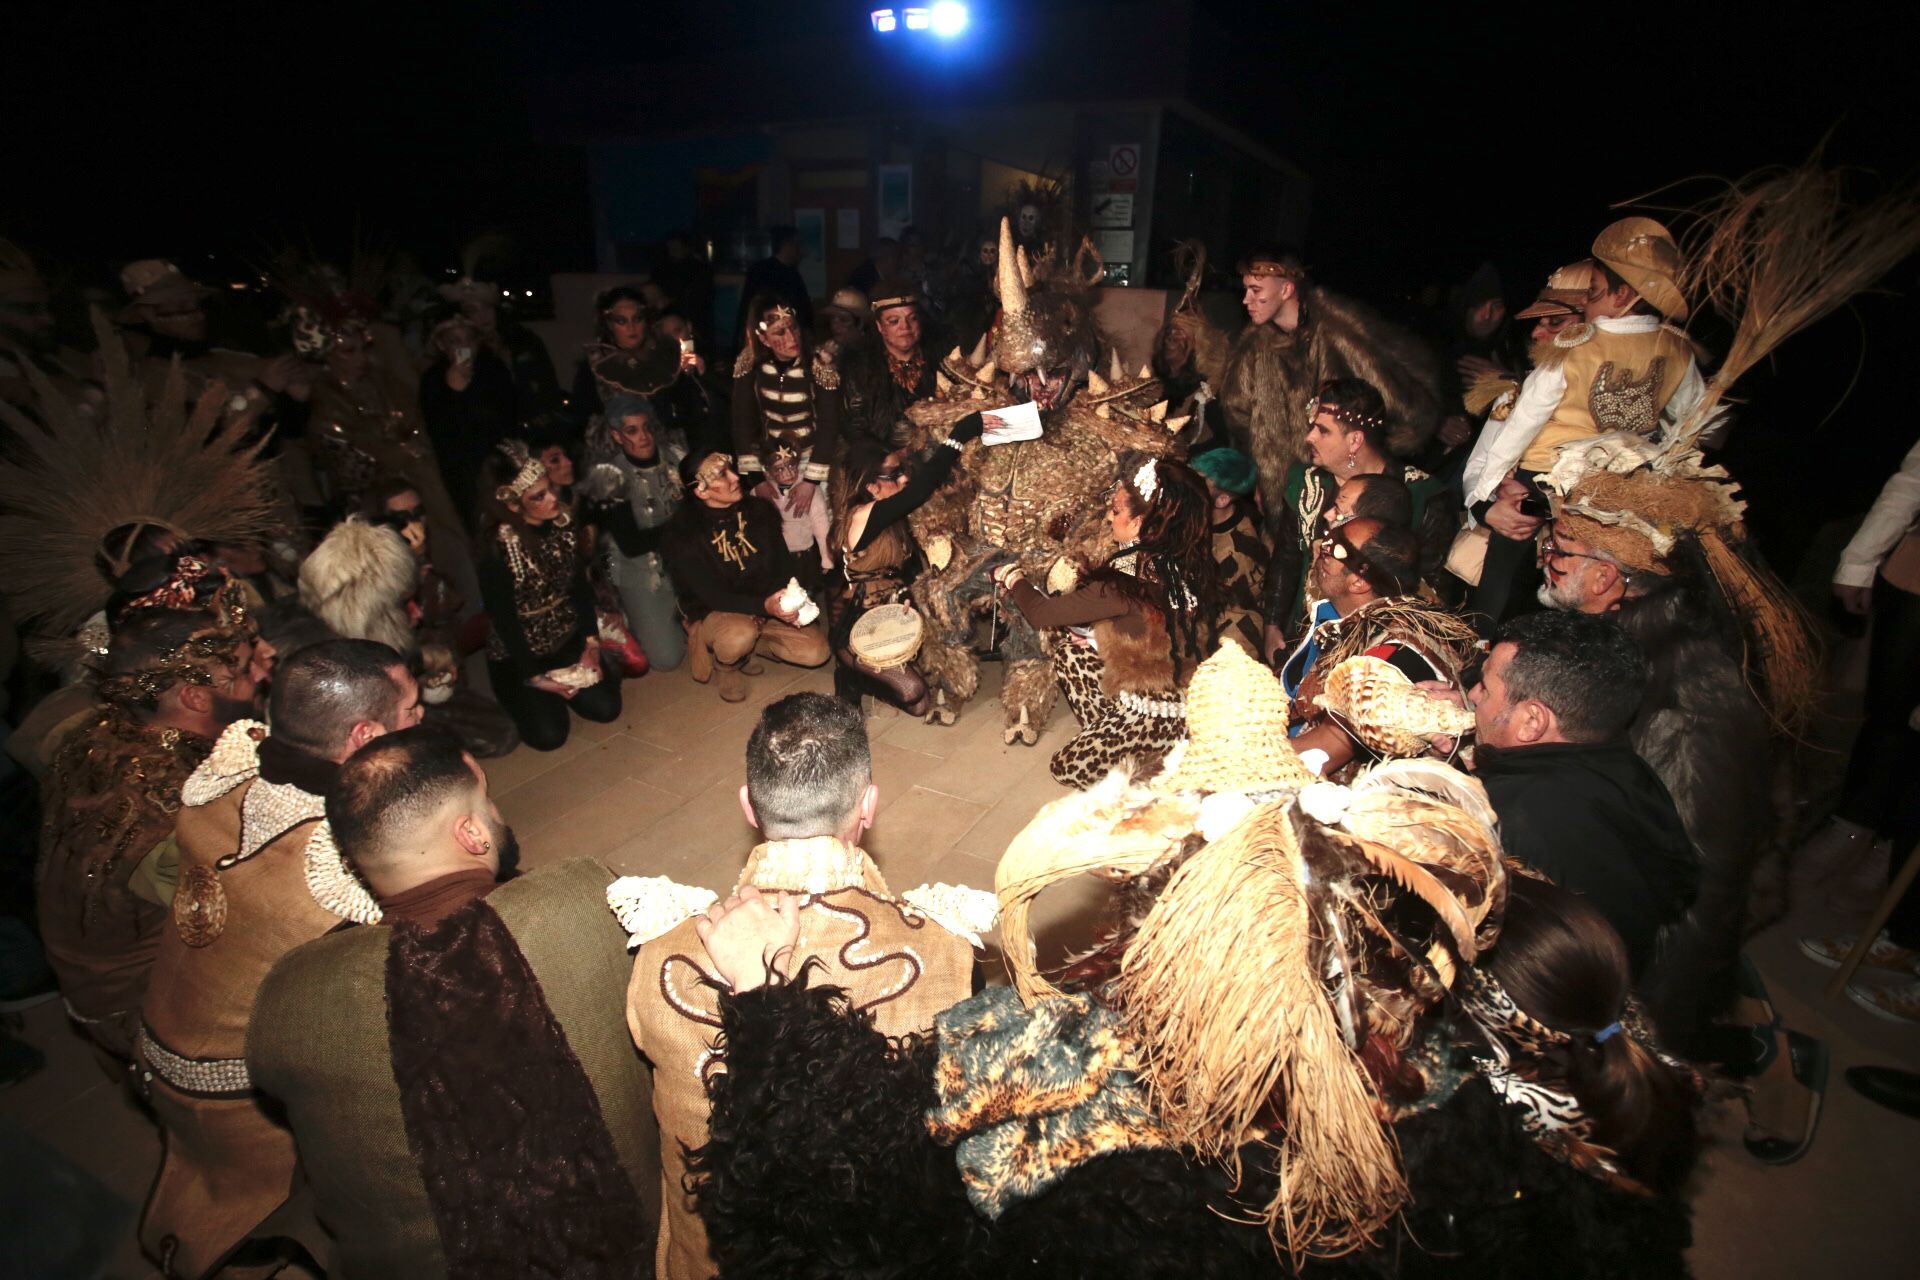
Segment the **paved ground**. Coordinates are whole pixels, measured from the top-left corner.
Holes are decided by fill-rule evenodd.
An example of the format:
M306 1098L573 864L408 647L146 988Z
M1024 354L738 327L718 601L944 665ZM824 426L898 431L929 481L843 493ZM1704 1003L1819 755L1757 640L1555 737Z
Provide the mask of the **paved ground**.
M1725 1108L1712 1118L1717 1136L1703 1164L1696 1201L1695 1271L1708 1280L1781 1276L1916 1275L1920 1227L1911 1199L1920 1180L1920 1123L1878 1109L1849 1092L1838 1073L1855 1062L1892 1062L1920 1068L1920 1030L1879 1022L1850 1003L1820 1000L1826 973L1800 958L1792 943L1797 933L1832 922L1809 911L1756 939L1754 953L1791 1025L1827 1038L1834 1048L1835 1076L1820 1141L1800 1164L1775 1170L1752 1162L1738 1143L1738 1120ZM729 706L678 671L627 684L624 717L606 727L575 723L576 738L546 756L524 750L491 765L488 776L531 868L578 856L599 857L619 873L661 874L724 891L755 840L736 803L746 737L761 707L788 691L830 689L830 674L771 666L743 705ZM1001 742L997 706L983 700L950 729L932 728L882 709L869 720L882 807L868 847L897 889L937 879L989 888L999 854L1040 804L1063 793L1045 772L1045 757L1073 731L1063 706L1038 748L1007 748ZM85 1168L132 1207L143 1199L158 1158L158 1138L150 1125L103 1076L53 1003L29 1011L26 1034L50 1057L46 1071L0 1095L0 1125L20 1126ZM1044 954L1077 938L1100 892L1092 883L1051 890L1035 911ZM109 1274L122 1280L149 1275L128 1235Z

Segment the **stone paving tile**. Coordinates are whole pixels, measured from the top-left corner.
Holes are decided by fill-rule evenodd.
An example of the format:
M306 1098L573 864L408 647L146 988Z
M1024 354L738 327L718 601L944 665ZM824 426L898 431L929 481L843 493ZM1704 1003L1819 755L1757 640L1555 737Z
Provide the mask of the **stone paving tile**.
M927 881L926 869L950 848L988 811L983 805L916 786L882 807L865 842L891 887L899 891Z
M507 816L521 842L523 865L533 867L584 857L600 857L650 829L662 817L687 801L684 797L624 776L542 826L523 829L510 812Z

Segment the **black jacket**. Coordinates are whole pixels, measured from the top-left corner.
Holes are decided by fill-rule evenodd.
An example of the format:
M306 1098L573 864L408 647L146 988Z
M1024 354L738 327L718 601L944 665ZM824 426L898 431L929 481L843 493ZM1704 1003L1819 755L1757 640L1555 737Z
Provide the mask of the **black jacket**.
M748 495L737 505L722 509L709 508L690 495L667 527L661 546L684 616L695 621L714 611L766 617L765 599L783 588L798 570L786 546L778 510L765 499Z
M1477 747L1474 765L1499 818L1506 853L1549 876L1563 887L1583 895L1610 920L1625 942L1636 978L1644 970L1660 930L1680 919L1695 897L1699 876L1699 859L1668 791L1651 767L1626 744L1555 743L1523 748Z

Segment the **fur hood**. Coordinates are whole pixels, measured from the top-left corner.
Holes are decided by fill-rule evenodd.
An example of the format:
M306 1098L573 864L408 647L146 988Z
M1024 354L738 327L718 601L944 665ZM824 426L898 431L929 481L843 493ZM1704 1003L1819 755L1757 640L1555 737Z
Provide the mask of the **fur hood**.
M414 593L419 581L419 565L399 532L351 516L328 533L303 564L299 574L300 602L332 630L343 637L376 640L408 656L418 647L405 604Z

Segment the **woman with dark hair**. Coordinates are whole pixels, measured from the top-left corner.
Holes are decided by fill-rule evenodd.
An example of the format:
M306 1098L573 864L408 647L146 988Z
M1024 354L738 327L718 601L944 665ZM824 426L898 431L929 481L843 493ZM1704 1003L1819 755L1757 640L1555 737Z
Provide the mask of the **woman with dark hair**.
M778 295L762 294L751 298L745 311L746 337L733 369L732 438L736 466L750 487L762 477L762 456L783 445L802 457L803 492L797 490L794 515L804 515L815 495L809 491L826 480L838 450L839 374L830 360L816 359L797 311Z
M869 692L911 715L928 716L933 706L926 680L911 662L881 670L860 657L849 644L854 625L876 605L904 602L921 554L905 519L945 484L965 444L983 434L984 417L976 412L956 424L949 438L909 468L905 452L864 436L850 441L832 485L837 508L832 525L832 546L839 555L847 590L834 601L835 613L830 636L836 660L836 693L852 701Z
M1075 592L1049 597L1032 586L1016 564L995 569L994 577L1030 625L1055 632L1051 647L1056 677L1082 729L1050 761L1051 774L1063 784L1086 789L1129 761L1138 773L1151 774L1186 730L1182 689L1194 668L1218 643L1221 607L1215 563L1211 553L1210 498L1205 482L1185 464L1150 458L1137 464L1125 463L1109 503L1108 522L1119 549Z
M699 378L707 369L704 360L694 352L690 334L683 339L668 333L639 286L621 284L595 295L595 340L587 344L575 373L568 410L577 432L584 432L592 418L602 414L605 398L619 393L653 399L657 411L691 440L703 436L711 408Z
M478 568L482 597L492 622L487 658L496 697L513 718L525 743L539 751L553 750L564 744L569 732L568 710L597 723L611 722L621 711L618 679L604 678L596 626L595 600L587 575L588 539L564 505L541 463L511 444L486 462L485 475L491 486L482 496L482 529Z
M678 469L689 450L680 432L665 428L651 400L622 393L608 397L603 416L588 431L589 470L582 487L595 523L602 531L612 583L628 626L645 653L651 669L674 670L685 656L686 641L676 597L662 557L662 543L667 525L685 496Z
M1513 875L1498 945L1477 967L1466 1008L1489 1038L1505 1069L1488 1075L1507 1103L1533 1109L1563 1135L1566 1159L1609 1180L1628 1179L1658 1196L1677 1195L1696 1154L1693 1090L1682 1074L1624 1029L1632 977L1624 942L1599 911L1580 896L1544 880Z

